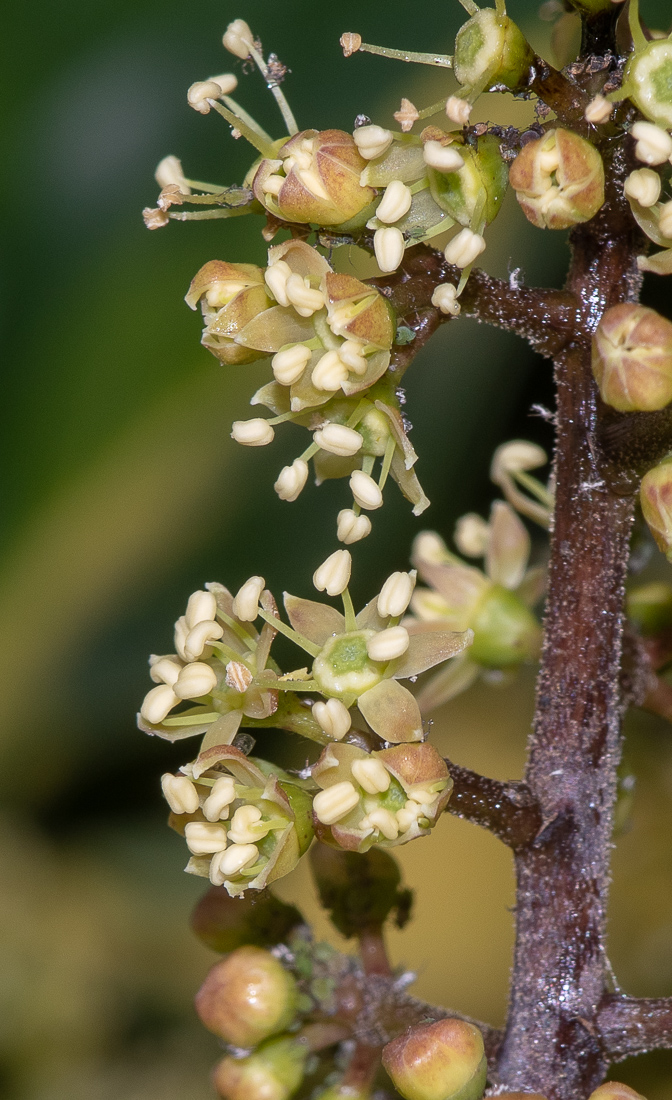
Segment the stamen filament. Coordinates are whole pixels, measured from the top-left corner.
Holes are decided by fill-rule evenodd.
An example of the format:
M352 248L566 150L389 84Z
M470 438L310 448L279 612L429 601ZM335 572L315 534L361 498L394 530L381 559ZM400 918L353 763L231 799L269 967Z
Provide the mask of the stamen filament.
M552 495L541 482L525 471L517 471L514 475L516 480L542 503L550 509L553 509L554 500Z
M366 52L392 59L445 68L452 68L452 56L431 53L407 51L391 48L378 46L366 43L362 43L359 47L358 52Z
M284 635L315 658L320 653L321 647L316 645L279 619L260 608L259 615L275 629Z
M250 53L261 72L268 88L273 95L277 103L290 136L292 136L298 132L298 125L281 88L273 79L269 73L268 67L263 57L256 49L253 45L250 45Z
M418 117L419 120L424 119L444 110L446 100L444 96L441 100L419 112Z
M184 211L176 212L170 211L168 217L173 220L210 220L228 218L245 215L249 212L249 203L241 206L225 208L218 207L218 208L196 211Z
M249 645L252 651L256 650L257 644L257 639L252 636L245 628L225 612L218 608L216 612L216 616L232 629L243 641Z
M213 108L234 128L238 130L245 139L264 157L268 159L273 159L275 151L271 142L263 139L240 118L226 107L214 99L208 101Z
M387 442L380 475L378 485L382 492L390 470L392 459L396 445L394 437L390 436Z
M342 599L344 610L346 632L352 632L357 629L356 618L352 601L348 588L346 587L342 594Z
M237 101L228 95L223 95L221 99L235 116L245 123L258 135L261 140L272 143L273 139Z

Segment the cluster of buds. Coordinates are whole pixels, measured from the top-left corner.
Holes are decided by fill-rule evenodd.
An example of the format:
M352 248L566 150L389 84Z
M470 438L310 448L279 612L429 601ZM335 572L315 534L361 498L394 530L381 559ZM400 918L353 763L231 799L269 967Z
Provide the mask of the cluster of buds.
M511 165L509 179L524 214L531 223L540 228L565 229L591 219L604 204L604 166L598 150L588 141L572 131L557 127L548 130L543 136L526 144Z
M661 410L672 401L672 323L650 308L634 303L623 303L607 310L602 317L593 338L592 351L592 368L603 401L622 412Z
M148 693L137 721L143 731L173 740L204 733L197 759L161 780L171 810L170 825L185 837L191 856L186 870L223 887L233 896L260 888L291 870L312 841L314 821L345 849L365 850L374 843L401 843L428 832L446 805L452 785L442 758L424 740L422 717L414 696L398 681L412 678L462 652L472 641L471 631L454 632L416 623L411 632L399 623L412 599L416 573L394 573L359 615L355 615L347 587L351 570L350 552L343 549L332 554L314 573L317 590L343 596L343 615L330 605L285 594L284 601L290 625L283 622L261 576L249 578L234 597L219 583L191 595L186 614L176 622L176 654L152 659L151 672L163 682ZM329 747L307 777L296 779L261 760L249 758L233 743L242 725L287 728ZM270 655L271 642L279 630L312 657L312 671L303 668L282 675ZM368 754L355 743L375 735L387 749ZM181 677L199 685L190 695L177 691ZM172 716L171 711L186 697L197 705ZM253 624L260 616L265 622L259 633Z
M464 516L458 523L455 538L457 546L466 557L485 558L485 571L468 564L448 550L442 539L433 532L424 532L415 539L413 560L421 577L431 587L415 589L411 604L414 619L407 624L409 632L433 623L455 630L473 630L474 642L457 660L429 680L420 691L417 701L423 712L433 709L467 688L481 673L495 683L524 662L534 660L538 655L541 637L540 625L532 610L542 594L545 581L543 569L527 569L530 550L530 539L524 525L509 504L495 501L488 524L477 515Z
M396 323L388 301L379 291L350 275L335 273L321 254L304 242L292 240L270 249L267 269L212 260L201 269L193 281L186 300L193 309L200 302L206 323L202 341L223 363L247 362L270 355L274 379L255 394L250 403L268 408L275 416L233 422L233 439L246 446L262 446L272 442L276 425L290 420L310 429L312 441L303 453L281 471L274 488L282 500L296 500L308 480L308 462L312 457L318 483L327 478L349 477L354 505L339 514L338 536L346 545L369 534L371 521L360 512L378 509L383 503L382 491L389 472L419 514L429 504L413 470L417 457L409 441L392 378L388 373ZM382 460L377 481L372 475L376 459Z

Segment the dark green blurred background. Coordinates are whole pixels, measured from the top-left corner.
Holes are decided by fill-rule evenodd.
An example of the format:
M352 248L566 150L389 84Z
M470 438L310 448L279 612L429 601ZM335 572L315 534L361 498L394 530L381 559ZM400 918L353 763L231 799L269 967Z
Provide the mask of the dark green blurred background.
M387 125L403 94L423 106L450 87L446 75L362 56L344 62L337 40L345 29L393 46L447 51L464 16L457 3L346 0L322 8L306 1L186 4L154 0L113 3L37 0L5 11L2 130L4 142L2 481L0 670L2 676L0 910L0 1095L20 1100L203 1100L211 1095L207 1075L218 1046L197 1024L190 1002L213 956L190 938L186 918L205 884L182 874L184 844L166 829L157 778L188 753L137 733L133 715L148 685L147 654L171 649L171 626L192 590L215 578L235 589L250 573L263 573L271 587L309 595L312 570L334 547L335 512L346 503L343 483L308 488L294 505L279 502L271 488L278 469L304 448L297 429L288 427L266 451L236 449L228 429L268 370L267 364L224 370L199 344L200 323L181 301L194 271L209 258L262 262L265 251L258 218L177 226L148 234L140 210L155 202L154 166L167 152L181 156L188 176L240 183L251 158L216 115L198 116L185 103L188 84L237 66L219 45L226 22L241 15L293 71L284 86L302 127L350 127L360 111ZM441 333L418 358L406 387L420 478L434 505L421 522L449 535L457 515L489 505L488 463L495 445L520 434L549 446L548 428L527 413L534 402L552 403L548 369L519 342L464 321ZM401 851L408 880L418 891L418 917L407 933L391 935L394 957L419 971L418 992L498 1023L503 1018L511 945L512 867L503 846L462 822L446 818L430 840ZM629 760L639 779L631 826L616 854L611 953L622 984L631 993L672 995L672 891L669 843L672 730L640 716L630 724ZM529 672L504 690L475 688L437 716L437 741L455 760L505 778L521 774L534 680ZM484 266L499 276L520 265L527 280L560 286L566 259L564 235L535 232L509 201L491 233ZM363 602L392 569L403 568L417 523L393 485L370 539L355 548L354 595ZM672 1097L672 1060L659 1055L615 1072L655 1100ZM258 75L242 77L238 97L279 137L279 116ZM537 21L534 2L521 0L511 8L538 49L548 53L549 24ZM479 117L524 124L530 109L507 98L485 97ZM281 886L325 928L302 868ZM647 290L648 302L664 309L669 293L663 281ZM651 1L644 14L664 25L670 4Z

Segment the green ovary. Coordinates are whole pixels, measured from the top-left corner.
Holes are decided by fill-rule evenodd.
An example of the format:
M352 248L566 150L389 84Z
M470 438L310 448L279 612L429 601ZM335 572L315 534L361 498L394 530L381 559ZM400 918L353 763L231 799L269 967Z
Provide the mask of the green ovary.
M651 84L656 98L659 102L667 104L672 104L672 57L664 59L663 63L651 72L650 77Z
M499 669L514 666L525 660L530 660L537 656L540 642L540 629L536 618L515 594L499 585L494 585L481 604L470 624L474 631L474 642L468 653L473 660L487 668Z
M379 667L369 660L367 649L367 641L374 635L375 631L365 630L336 636L327 643L315 660L313 667L313 675L323 691L328 695L337 696L352 694L359 695L375 686L382 679Z

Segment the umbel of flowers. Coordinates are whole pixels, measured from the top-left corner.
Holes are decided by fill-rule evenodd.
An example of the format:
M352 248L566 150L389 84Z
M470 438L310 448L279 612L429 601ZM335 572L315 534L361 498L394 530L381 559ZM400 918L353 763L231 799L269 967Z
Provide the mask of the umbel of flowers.
M253 396L251 404L265 406L274 416L234 422L232 437L245 446L269 445L279 424L291 421L307 428L313 436L309 445L295 461L282 469L274 486L281 499L295 501L306 483L312 458L317 481L349 476L353 505L339 514L338 537L348 545L369 534L372 522L360 513L376 510L383 504L383 488L390 472L418 515L429 503L413 470L417 457L409 441L400 411L395 379L388 371L396 326L387 298L352 275L334 272L321 254L303 241L291 240L269 249L267 269L215 260L208 263L195 276L186 299L193 309L200 302L205 322L202 343L225 364L239 364L270 356L273 379ZM372 476L377 461L380 465L377 477Z
M317 589L343 598L343 614L331 605L285 594L285 607L291 626L281 620L262 577L251 577L233 597L223 585L211 583L190 597L186 612L175 624L175 654L150 657L150 673L157 684L146 695L138 719L141 730L171 740L203 735L198 757L161 781L171 811L170 824L184 836L191 855L186 869L237 895L249 888L258 889L291 870L310 844L314 827L341 847L363 851L372 845L402 843L427 833L446 806L452 786L444 760L426 741L419 705L401 680L412 678L462 652L472 642L472 631L453 632L419 627L411 634L400 622L410 603L416 574L392 573L377 596L356 616L347 588L351 567L349 550L333 553L314 574ZM240 728L271 727L292 731L329 747L301 779L257 758L246 756L236 741ZM279 631L295 642L310 659L313 665L283 673L270 654L271 643ZM381 747L367 752L361 745L368 742ZM264 620L260 632L252 624Z

